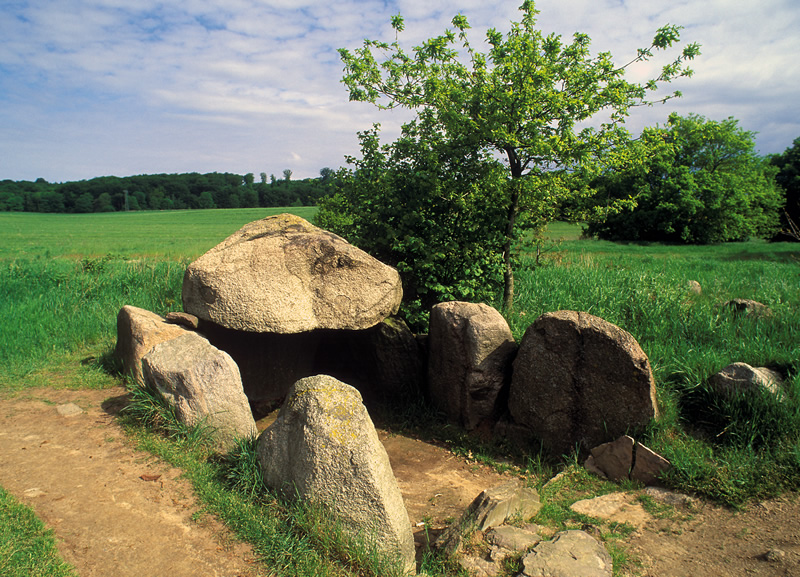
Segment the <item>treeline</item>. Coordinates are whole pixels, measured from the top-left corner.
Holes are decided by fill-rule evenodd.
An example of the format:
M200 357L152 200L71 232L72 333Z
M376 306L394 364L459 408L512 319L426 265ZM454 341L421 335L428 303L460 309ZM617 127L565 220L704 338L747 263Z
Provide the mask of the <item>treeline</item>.
M126 177L105 176L86 180L61 183L50 183L40 178L34 182L5 180L0 182L0 211L14 211L60 213L84 213L135 210L154 210L298 206L314 206L323 197L332 193L335 171L323 167L318 178L291 180L291 170L285 170L281 179L261 173L258 183L252 173L241 175L229 173L195 173L142 175Z

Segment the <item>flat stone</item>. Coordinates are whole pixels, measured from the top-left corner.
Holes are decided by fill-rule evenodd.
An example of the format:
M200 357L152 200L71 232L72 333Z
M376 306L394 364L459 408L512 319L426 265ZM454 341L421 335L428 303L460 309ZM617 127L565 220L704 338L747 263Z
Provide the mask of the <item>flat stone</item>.
M633 461L634 439L627 435L623 435L615 441L602 444L592 449L590 459L591 459L586 468L591 470L590 466L598 469L606 478L616 481L629 478L631 467Z
M578 513L607 521L619 523L626 523L638 529L642 527L651 520L651 517L638 502L632 502L632 498L624 493L612 493L602 496L578 501L572 504L570 509Z
M56 411L63 417L73 417L84 413L83 409L82 409L77 405L73 403L68 403L56 407Z
M486 540L491 544L514 552L523 551L539 543L543 538L535 531L517 527L504 525L494 528L486 534Z
M651 485L657 482L659 475L667 471L671 468L671 463L666 459L640 443L637 442L635 446L635 453L636 457L635 462L630 474L631 479L642 483L646 485Z
M613 565L611 557L600 542L583 531L571 530L557 533L553 540L541 542L523 560L523 570L520 575L527 577L610 577L613 573Z

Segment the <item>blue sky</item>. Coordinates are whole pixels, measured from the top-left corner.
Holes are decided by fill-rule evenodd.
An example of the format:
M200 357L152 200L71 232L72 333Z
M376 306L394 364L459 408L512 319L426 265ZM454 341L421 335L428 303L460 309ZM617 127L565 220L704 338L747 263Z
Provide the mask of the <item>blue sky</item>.
M484 0L336 0L167 0L0 0L0 179L64 181L107 175L195 172L271 173L280 176L287 167L298 178L318 176L320 168L342 166L345 154L358 154L357 133L380 121L385 139L395 136L403 116L380 111L367 104L349 103L336 48L360 46L364 38L392 40L389 17L400 12L406 19L406 31L401 38L409 47L446 29L454 14L463 13L473 27L473 44L482 45L486 28L508 29L509 21L518 20L520 0L488 2ZM569 37L578 30L593 38L593 52L610 51L621 64L641 46L646 46L659 26L669 23L684 26L683 40L702 44L702 54L693 64L695 77L673 84L685 97L662 105L635 110L628 124L631 131L666 121L669 112L697 113L716 120L734 116L743 128L756 132L760 154L783 152L800 133L800 3L794 0L539 0L539 28Z

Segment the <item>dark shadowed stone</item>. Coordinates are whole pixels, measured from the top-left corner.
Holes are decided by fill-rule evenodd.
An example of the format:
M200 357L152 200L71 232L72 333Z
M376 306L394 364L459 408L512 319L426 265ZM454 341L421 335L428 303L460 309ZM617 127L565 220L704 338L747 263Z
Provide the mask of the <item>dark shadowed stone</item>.
M771 309L762 303L751 299L745 299L737 298L725 302L723 306L730 308L735 312L741 314L755 318L769 317L773 314Z
M318 228L295 215L281 214L249 223L189 265L184 276L182 295L184 311L233 330L290 334L320 329L366 329L397 312L402 296L402 289L398 272L333 234Z
M368 407L416 397L420 394L424 372L423 352L414 336L402 320L390 318L368 329L360 331L319 330L296 334L251 333L227 329L206 321L201 322L200 330L214 345L230 354L240 367L244 389L256 415L262 415L279 405L285 398L290 387L300 379L319 374L330 375L358 389Z
M606 477L614 481L618 481L624 479L628 479L633 461L634 439L629 436L625 435L615 441L602 444L592 449L590 457L587 460L585 467L594 473L593 468L597 469Z
M258 458L266 485L290 498L308 499L320 503L332 511L350 535L363 540L388 556L400 560L406 571L415 572L415 551L410 522L385 449L381 443L357 390L329 376L320 375L300 380L293 385L275 423L262 433L258 441Z
M637 442L635 446L635 461L629 477L633 480L638 481L646 485L652 485L658 481L659 476L671 468L671 463L666 459L640 443Z
M471 431L482 424L495 422L502 411L510 376L511 363L517 348L508 324L499 312L485 304L458 302L449 302L433 306L430 317L428 373L428 386L431 399L435 406L447 414L450 421Z
M514 480L507 483L485 490L478 495L465 511L460 520L446 529L437 539L435 546L452 554L460 550L463 543L463 536L475 530L482 531L502 525L512 518L518 518L524 521L536 515L541 508L541 504L538 493L535 489L522 486L520 480Z
M509 400L509 410L515 422L529 429L545 448L556 453L565 453L578 448L586 450L644 426L657 415L655 385L648 359L636 341L630 334L616 326L590 314L570 311L543 314L526 330L515 361Z

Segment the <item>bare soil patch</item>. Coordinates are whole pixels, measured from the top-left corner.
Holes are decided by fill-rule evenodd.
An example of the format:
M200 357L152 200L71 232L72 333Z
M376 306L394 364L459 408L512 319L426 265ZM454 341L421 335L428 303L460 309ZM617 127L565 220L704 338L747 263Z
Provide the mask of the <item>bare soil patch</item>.
M30 390L0 402L0 485L32 508L55 533L64 559L75 566L81 576L137 576L145 575L246 577L269 574L259 570L249 547L236 541L217 519L204 515L181 471L147 454L133 450L114 417L127 400L124 388L101 390ZM692 513L651 520L631 535L625 547L641 561L640 574L649 577L800 576L800 502L793 496L752 505L740 513L702 503ZM461 513L480 491L509 479L485 466L464 461L441 447L403 436L379 432L390 456L420 546L425 542L424 522L432 537ZM73 402L84 410L76 416L61 416L56 407Z

